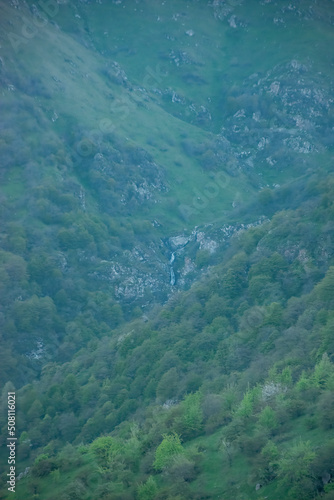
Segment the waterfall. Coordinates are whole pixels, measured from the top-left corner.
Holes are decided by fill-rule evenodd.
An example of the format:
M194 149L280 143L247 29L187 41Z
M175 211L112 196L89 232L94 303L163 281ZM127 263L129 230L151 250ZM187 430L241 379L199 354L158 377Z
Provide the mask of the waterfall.
M173 287L174 286L176 281L175 274L173 268L173 263L175 259L175 252L172 252L171 257L169 262L170 264L170 283Z

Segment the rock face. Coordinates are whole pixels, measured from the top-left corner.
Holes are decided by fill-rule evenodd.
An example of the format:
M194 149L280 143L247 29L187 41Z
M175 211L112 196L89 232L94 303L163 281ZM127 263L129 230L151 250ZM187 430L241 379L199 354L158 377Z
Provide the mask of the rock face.
M44 357L45 351L45 347L42 339L38 339L40 340L37 340L35 345L35 349L31 350L30 352L26 354L27 357L33 360L38 360Z
M232 236L236 236L245 229L262 224L266 219L262 218L250 224L240 224L219 226L207 225L199 231L197 227L188 235L184 233L179 235L172 236L158 243L152 243L148 246L139 244L131 250L126 250L114 260L95 260L90 266L89 277L94 280L110 283L110 293L116 300L140 305L147 304L158 298L162 303L174 292L189 286L206 270L207 265L200 268L196 265L195 260L198 251L206 250L211 256L225 248Z
M316 75L311 62L305 65L295 58L284 64L278 64L262 74L254 73L245 79L238 89L234 91L233 96L227 96L226 100L232 99L236 109L220 123L220 131L209 146L211 156L203 155L203 167L215 169L217 165L224 164L227 172L234 176L243 173L250 177L257 187L263 187L261 171L269 167L274 171L285 168L292 161L300 164L301 174L305 169L305 164L313 153L323 153L334 140L333 116L330 110L333 104L333 83L327 80L320 74ZM193 102L181 90L168 87L161 90L163 100L174 103L170 110L175 116L205 128L218 119L209 102L208 108L197 102ZM196 61L192 60L186 52L173 49L169 55L170 60L177 66L187 65L196 68ZM234 10L224 2L213 6L217 17L225 17ZM240 29L237 18L233 15L227 18L232 29ZM254 178L254 171L259 176Z
M169 240L169 242L172 248L175 249L175 250L185 246L190 240L190 238L184 235L180 235L178 236L170 237Z
M110 290L116 299L128 302L140 302L149 298L150 294L154 293L163 298L169 286L169 271L168 262L162 260L163 257L159 249L152 246L149 248L137 245L132 251L126 251L116 260L107 261L107 260L96 262L95 268L90 275L92 279L106 281L110 282Z
M197 240L200 244L200 250L206 250L211 254L215 253L219 245L216 241L210 239L205 237L205 233L203 232L198 232L197 235Z
M240 102L240 108L231 116L227 118L221 130L221 134L234 146L233 153L237 161L235 169L246 172L262 163L276 168L277 163L283 165L289 153L304 156L314 152L323 152L333 137L333 119L328 111L333 103L333 84L325 82L320 73L318 82L311 64L307 65L303 64L297 60L292 60L286 64L276 65L260 78L257 73L249 76L245 81L236 98L236 102ZM252 110L254 101L260 102L267 101L268 106L256 111Z
M324 472L322 475L322 481L324 485L328 484L329 483L331 479L331 475L327 472Z
M30 467L26 467L24 471L19 474L16 479L18 481L25 477L29 472L30 471Z

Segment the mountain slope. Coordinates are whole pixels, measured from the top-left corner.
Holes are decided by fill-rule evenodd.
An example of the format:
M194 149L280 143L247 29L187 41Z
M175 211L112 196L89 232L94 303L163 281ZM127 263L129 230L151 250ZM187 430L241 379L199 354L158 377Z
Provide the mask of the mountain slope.
M144 321L140 319L117 329L112 337L107 333L100 341L92 340L66 364L50 363L44 367L41 379L19 390L20 409L17 416L22 432L19 449L21 471L37 457L27 477L18 483L17 499L26 498L30 490L49 500L60 495L71 499L77 487L81 498L177 498L176 491L181 491L181 498L217 498L226 496L258 498L254 485L261 484L264 497L304 499L329 492L321 498L331 498L330 487L320 479L333 473L330 458L333 447L333 319L333 177L327 175L308 182L304 192L305 199L298 210L278 212L270 223L241 232L233 238L230 256L187 292L182 292L163 308L157 310ZM182 437L178 452L163 452L168 442ZM288 461L297 460L295 476L289 475ZM55 483L56 492L50 489L51 479Z
M18 392L18 471L31 470L18 486L17 498L140 498L259 498L263 495L274 498L331 498L333 389L332 296L333 234L333 61L329 48L333 43L333 2L302 0L296 3L263 1L98 1L0 1L0 84L1 88L0 165L0 299L2 407L9 389ZM292 478L288 470L296 460L301 474ZM1 413L2 443L6 435L6 423ZM5 447L0 458L6 464Z
M42 2L37 6L29 2L1 3L2 166L1 176L4 264L3 295L5 343L10 346L24 368L17 380L27 380L29 369L37 370L59 347L66 324L84 312L99 316L110 328L153 303L155 298L162 302L174 291L189 286L210 263L218 262L217 248L224 251L230 236L244 224L259 224L268 216L263 202L254 213L244 208L265 187L275 188L330 163L332 139L332 64L323 45L331 43L331 28L325 7L301 2L299 9L254 2L254 8L241 2L207 4L199 2L138 3ZM42 321L44 297L48 297L52 326L46 326ZM15 316L22 310L37 318L25 323ZM14 335L20 335L20 344L10 342ZM11 275L15 277L15 287L10 290ZM263 200L271 194L260 193Z

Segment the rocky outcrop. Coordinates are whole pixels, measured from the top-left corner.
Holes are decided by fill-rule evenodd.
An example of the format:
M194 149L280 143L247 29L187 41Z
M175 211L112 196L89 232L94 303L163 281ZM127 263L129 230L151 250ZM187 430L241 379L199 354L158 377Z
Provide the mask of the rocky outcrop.
M261 218L253 223L217 226L211 224L204 227L199 231L197 226L190 234L174 235L159 243L153 243L148 247L139 244L131 251L127 250L115 260L106 260L96 261L90 275L92 279L110 282L110 289L116 300L141 304L147 304L158 298L163 302L175 291L187 287L204 272L207 266L199 268L196 264L195 259L198 251L204 250L213 255L226 246L232 236L237 236L246 229L263 223L267 219Z

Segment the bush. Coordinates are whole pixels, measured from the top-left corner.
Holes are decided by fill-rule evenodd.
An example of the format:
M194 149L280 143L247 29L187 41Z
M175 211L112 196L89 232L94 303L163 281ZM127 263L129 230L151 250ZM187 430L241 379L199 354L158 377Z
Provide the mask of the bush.
M75 480L69 484L64 493L63 500L83 500L86 496L86 489L84 485L80 480L77 479Z
M179 436L175 433L168 435L163 435L164 439L158 447L155 454L155 460L153 466L155 470L162 470L172 464L176 456L184 454L184 451Z
M139 485L138 490L138 500L153 500L158 490L156 483L153 477L151 475L144 484Z
M177 455L173 460L172 464L168 467L167 472L169 479L173 482L182 482L184 481L189 482L193 481L196 477L196 468L194 463L186 457L182 455Z
M43 454L36 458L35 462L32 468L32 475L36 477L44 477L57 468L57 463L55 459L53 458L48 458L48 455Z

